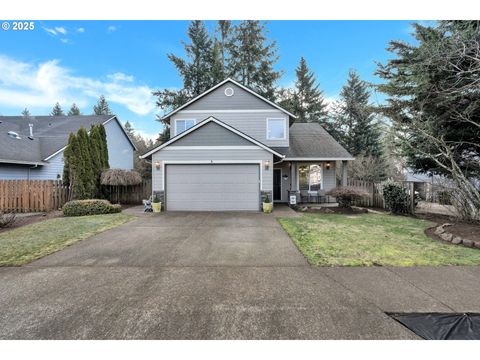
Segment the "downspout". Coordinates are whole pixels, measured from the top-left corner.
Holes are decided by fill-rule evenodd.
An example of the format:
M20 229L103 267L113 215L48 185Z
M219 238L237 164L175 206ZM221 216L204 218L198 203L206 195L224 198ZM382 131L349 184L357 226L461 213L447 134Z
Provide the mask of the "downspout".
M27 182L28 198L28 206L30 211L30 170L38 167L38 163L35 163L35 165L31 167L28 168L27 178Z

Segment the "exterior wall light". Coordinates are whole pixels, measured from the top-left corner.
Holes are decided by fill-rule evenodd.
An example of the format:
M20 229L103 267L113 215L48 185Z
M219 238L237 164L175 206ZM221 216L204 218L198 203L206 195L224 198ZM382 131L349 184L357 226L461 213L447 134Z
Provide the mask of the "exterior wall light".
M267 159L264 163L264 168L265 170L269 170L270 166L270 161L268 160Z
M156 161L155 164L156 169L159 170L160 170L161 164L161 162L160 161Z
M282 179L286 181L288 178L288 174L283 174L282 178L284 178Z
M331 164L329 160L327 163L326 161L325 168L328 170L330 170Z

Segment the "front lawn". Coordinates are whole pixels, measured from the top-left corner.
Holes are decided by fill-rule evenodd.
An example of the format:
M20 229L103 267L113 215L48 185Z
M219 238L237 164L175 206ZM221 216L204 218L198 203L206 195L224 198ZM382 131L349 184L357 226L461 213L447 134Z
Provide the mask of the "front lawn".
M480 265L480 250L442 243L430 238L424 234L423 230L435 224L424 220L401 216L369 214L360 215L304 214L298 218L282 218L278 220L301 251L312 265L323 266L369 266L373 265L392 266L439 265Z
M62 249L76 242L87 238L91 236L120 225L132 219L133 216L122 214L115 214L73 217L64 217L47 220L41 222L23 226L12 230L0 233L0 266L16 266L25 264Z

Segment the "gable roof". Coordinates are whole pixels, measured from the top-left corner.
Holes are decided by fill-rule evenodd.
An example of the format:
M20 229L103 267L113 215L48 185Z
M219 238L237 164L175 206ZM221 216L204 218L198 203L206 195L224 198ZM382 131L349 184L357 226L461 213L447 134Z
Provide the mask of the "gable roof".
M79 116L31 116L27 118L22 116L0 116L0 162L7 163L30 164L37 164L41 165L60 152L64 150L67 144L70 133L75 132L82 126L88 130L93 124L101 124L105 125L111 121L116 121L122 129L133 148L136 149L132 141L128 136L116 117L111 115L81 115ZM9 130L15 132L20 136L20 139L11 138L8 134ZM29 124L33 124L33 141L28 138L30 131Z
M280 153L267 146L251 137L247 135L219 120L213 117L210 117L198 123L194 126L170 139L170 140L152 149L146 153L140 156L141 159L146 158L150 156L154 153L168 146L191 133L211 122L213 122L245 139L254 144L275 155L281 158L285 157Z
M282 148L278 147L273 149L285 156L285 160L354 160L354 157L344 148L318 123L294 123L290 128L290 142L288 148L284 147Z
M198 100L225 84L225 83L230 82L241 88L256 97L274 107L288 115L293 118L296 118L296 116L286 110L273 102L263 97L247 87L234 80L229 77L221 82L194 98L186 103L163 116L160 120L164 120L170 117L179 111L187 107Z

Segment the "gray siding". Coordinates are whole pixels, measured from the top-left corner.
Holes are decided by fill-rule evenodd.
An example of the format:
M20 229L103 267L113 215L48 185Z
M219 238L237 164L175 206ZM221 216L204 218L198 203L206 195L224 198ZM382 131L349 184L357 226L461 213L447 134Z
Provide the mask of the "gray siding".
M247 145L245 146L253 145L251 142L215 123L211 122L198 129L170 145L171 147L182 146L238 146Z
M109 162L110 168L128 169L127 170L133 169L133 161L134 151L130 142L123 131L120 126L121 126L117 121L113 120L105 124L105 128L107 136L107 142L109 157Z
M171 119L171 135L175 134L175 119L195 119L197 123L206 119L212 116L225 123L268 146L277 147L285 147L289 146L289 125L288 127L289 118L286 114L278 110L275 110L267 112L258 111L246 112L223 112L219 111L201 112L190 112L182 110L175 114ZM267 118L286 118L286 140L267 140L266 136Z
M261 166L262 190L273 190L273 156L270 152L266 151L261 148L255 149L236 150L188 149L182 149L170 147L166 147L152 155L152 191L163 191L163 182L162 166L157 170L155 163L158 161L163 161L167 160L174 161L209 161L213 160L234 161L263 161L270 161L270 166L269 170L265 170L264 166ZM168 150L169 148L176 150Z
M210 110L217 109L215 110L242 109L274 109L276 108L255 96L232 83L227 82L227 83L218 88L187 107L186 109L193 110ZM229 87L234 90L234 96L225 96L224 90Z
M331 166L329 170L325 169L325 166L323 169L323 181L324 191L328 191L336 187L336 179L335 162L331 162Z
M32 166L20 165L13 165L0 164L0 179L7 180L25 180L29 178L29 170L30 172L30 180L57 180L57 174L63 177L63 151L49 160L48 164L34 168Z

